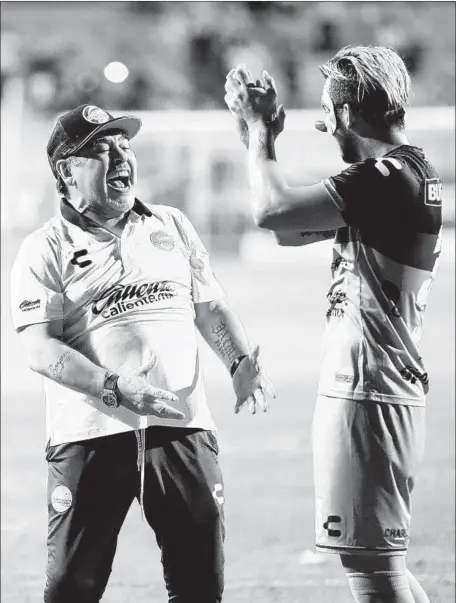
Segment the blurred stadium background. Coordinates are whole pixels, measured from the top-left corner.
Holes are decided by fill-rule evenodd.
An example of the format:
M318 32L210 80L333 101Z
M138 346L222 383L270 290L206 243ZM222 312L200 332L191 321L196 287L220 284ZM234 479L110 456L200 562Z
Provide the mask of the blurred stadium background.
M2 395L2 597L5 603L40 602L44 572L46 531L44 439L44 408L40 378L30 372L9 320L8 277L12 261L22 238L56 213L58 199L44 150L57 114L80 103L97 104L115 113L132 111L143 119L144 126L134 145L138 155L140 179L138 195L143 201L173 205L183 210L192 220L212 255L215 269L250 336L262 346L265 365L281 396L268 415L234 417L229 380L210 352L203 348L207 384L219 431L228 502L227 603L335 603L350 603L350 596L336 558L313 554L313 509L309 434L318 373L318 347L324 321L325 291L329 281L330 245L324 242L305 249L277 249L269 235L255 229L249 211L245 154L223 103L225 74L236 64L244 61L256 75L265 67L275 76L287 114L286 130L278 141L278 156L288 176L305 184L343 168L335 144L312 128L319 115L322 81L317 67L346 43L384 44L398 49L412 73L414 96L407 120L410 143L423 147L440 172L444 183L445 244L441 270L430 301L422 350L431 376L427 455L416 493L410 565L428 589L432 603L448 603L454 600L454 202L455 4L448 2L7 2L1 4L1 35ZM158 603L165 600L157 552L152 536L134 508L123 531L106 602Z

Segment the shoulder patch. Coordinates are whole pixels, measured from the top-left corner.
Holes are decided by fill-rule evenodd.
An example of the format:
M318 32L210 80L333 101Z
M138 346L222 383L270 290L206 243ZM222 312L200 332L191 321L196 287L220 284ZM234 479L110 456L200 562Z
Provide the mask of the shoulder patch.
M434 178L430 179L425 179L425 192L424 201L425 205L436 207L440 207L442 204L442 184L438 178Z
M386 161L397 170L402 170L402 165L398 160L394 158L377 158L374 165L382 175L386 177L390 175L390 171L385 163Z

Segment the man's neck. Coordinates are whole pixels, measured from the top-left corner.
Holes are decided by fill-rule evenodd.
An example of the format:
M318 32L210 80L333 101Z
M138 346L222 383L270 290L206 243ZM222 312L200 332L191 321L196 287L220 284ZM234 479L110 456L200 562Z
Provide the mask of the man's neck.
M372 157L382 157L396 148L403 145L408 145L409 143L404 131L392 131L380 136L369 138L367 137L363 139L363 144L361 150L362 160Z

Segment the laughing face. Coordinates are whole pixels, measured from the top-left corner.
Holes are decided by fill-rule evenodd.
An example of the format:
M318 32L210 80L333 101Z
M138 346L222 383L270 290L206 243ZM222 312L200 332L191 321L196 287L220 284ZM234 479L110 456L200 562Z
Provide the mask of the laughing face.
M82 200L81 209L89 207L96 212L106 217L112 217L122 214L131 209L135 199L135 187L137 180L136 158L130 147L129 141L125 134L116 130L101 133L101 134L93 139L77 153L72 162L71 170L75 186Z

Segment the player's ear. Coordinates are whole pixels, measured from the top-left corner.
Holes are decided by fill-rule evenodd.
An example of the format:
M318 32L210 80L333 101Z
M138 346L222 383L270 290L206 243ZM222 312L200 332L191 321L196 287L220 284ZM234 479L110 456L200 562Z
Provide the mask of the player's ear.
M339 120L342 122L346 129L352 129L356 120L355 113L353 109L348 103L344 103L341 110L339 114Z

